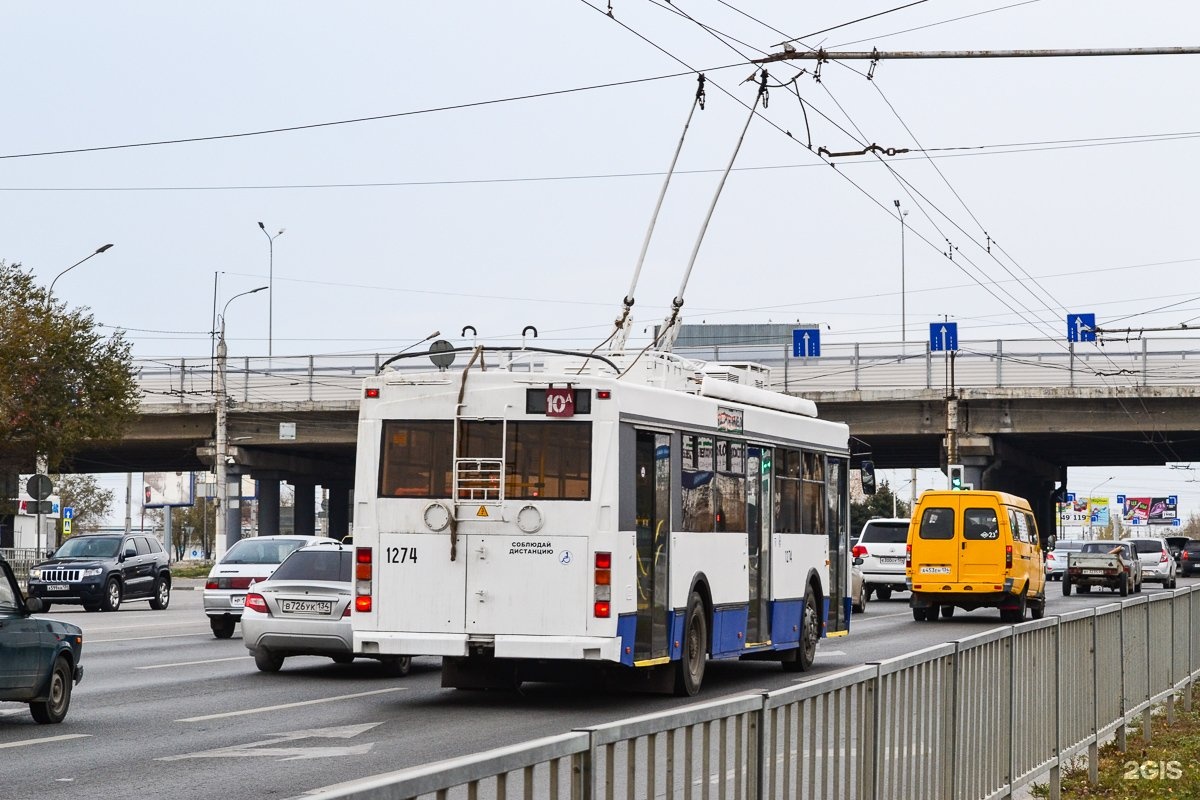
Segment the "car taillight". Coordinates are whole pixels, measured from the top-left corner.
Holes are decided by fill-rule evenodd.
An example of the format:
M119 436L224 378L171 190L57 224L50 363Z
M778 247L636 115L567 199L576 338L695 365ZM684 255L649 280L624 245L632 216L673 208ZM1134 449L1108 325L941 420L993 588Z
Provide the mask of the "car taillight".
M868 552L866 547L862 545L855 545L852 549L852 557L857 558L866 556Z
M345 608L343 614L343 618L351 616L351 604L348 603Z
M1169 561L1169 557L1167 553L1165 552L1161 554L1160 559L1160 563L1166 563Z
M906 544L906 561L905 563L906 569L911 569L912 565L911 556L911 544Z
M214 590L219 588L218 584L218 580L210 578L206 581L205 585L205 589L212 589Z
M1006 545L1005 551L1006 559L1006 568L1011 570L1012 566L1012 562L1013 550L1011 545Z
M1047 561L1051 560L1055 560L1056 557L1054 556L1053 552L1050 552L1046 554L1046 559Z
M611 614L611 576L612 558L610 552L596 552L594 562L595 566L594 573L594 616L598 618L609 618Z
M354 608L356 612L370 612L372 608L373 552L370 547L358 547L355 551L355 591Z
M255 593L249 593L245 599L245 607L252 609L261 613L269 613L265 599L261 594Z

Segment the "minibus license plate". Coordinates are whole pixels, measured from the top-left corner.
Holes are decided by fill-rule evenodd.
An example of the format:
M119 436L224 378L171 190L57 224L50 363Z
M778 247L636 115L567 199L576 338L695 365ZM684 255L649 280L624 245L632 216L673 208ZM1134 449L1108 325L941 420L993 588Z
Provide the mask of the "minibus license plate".
M921 566L919 571L923 574L949 574L951 570L949 566Z

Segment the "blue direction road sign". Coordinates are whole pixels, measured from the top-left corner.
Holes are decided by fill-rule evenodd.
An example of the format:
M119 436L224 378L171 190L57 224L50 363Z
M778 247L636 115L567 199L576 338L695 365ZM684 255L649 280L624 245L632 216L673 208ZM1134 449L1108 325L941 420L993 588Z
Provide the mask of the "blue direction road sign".
M1067 319L1067 341L1072 342L1085 342L1096 341L1096 322L1094 312L1084 314L1068 314Z
M931 351L957 351L957 323L949 322L930 323L930 345Z
M1116 495L1116 500L1117 504L1122 506L1125 504L1126 496L1122 494Z
M1074 502L1076 498L1076 494L1072 492L1068 492L1065 496L1065 502Z
M1177 517L1172 520L1172 526L1175 527L1181 527L1182 525L1182 520Z
M1170 505L1177 506L1178 504L1177 496L1172 495L1168 497L1168 504Z
M793 357L815 357L820 356L820 339L819 328L802 328L793 330Z
M61 513L63 519L70 520L74 518L74 508L69 506L62 508L62 515Z

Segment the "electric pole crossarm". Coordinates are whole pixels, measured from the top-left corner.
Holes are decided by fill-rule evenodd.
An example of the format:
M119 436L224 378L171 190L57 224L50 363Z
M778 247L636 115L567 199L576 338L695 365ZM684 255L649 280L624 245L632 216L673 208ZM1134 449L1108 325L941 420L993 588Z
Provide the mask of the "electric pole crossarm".
M907 59L1025 58L1066 57L1098 57L1200 54L1200 46L1181 46L1177 47L1066 49L972 50L920 51L864 51L788 50L755 60L750 63L760 64L788 60L817 60L821 61Z

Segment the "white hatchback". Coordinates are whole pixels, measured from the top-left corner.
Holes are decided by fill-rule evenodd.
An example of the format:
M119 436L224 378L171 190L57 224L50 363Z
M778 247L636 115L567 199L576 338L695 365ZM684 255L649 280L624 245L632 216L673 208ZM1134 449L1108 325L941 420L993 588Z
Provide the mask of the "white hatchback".
M1127 540L1136 551L1142 567L1142 581L1159 583L1166 588L1173 589L1177 584L1177 566L1165 539L1154 537L1136 537Z
M205 584L203 604L215 638L230 639L243 612L247 590L254 584L267 580L283 560L294 550L308 546L338 544L332 538L297 535L278 535L247 538L237 541L211 569Z

